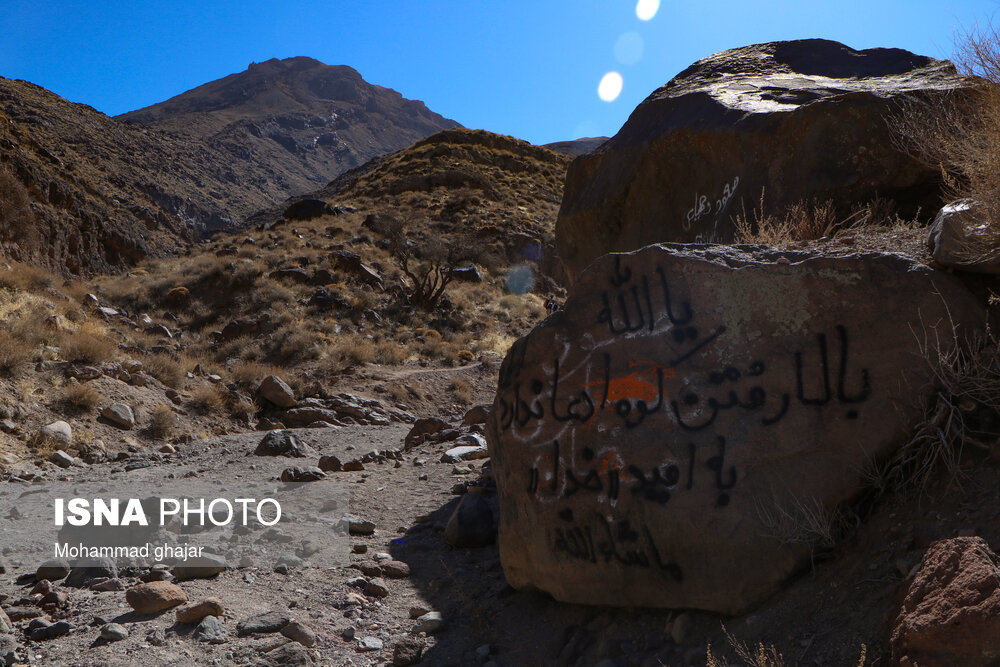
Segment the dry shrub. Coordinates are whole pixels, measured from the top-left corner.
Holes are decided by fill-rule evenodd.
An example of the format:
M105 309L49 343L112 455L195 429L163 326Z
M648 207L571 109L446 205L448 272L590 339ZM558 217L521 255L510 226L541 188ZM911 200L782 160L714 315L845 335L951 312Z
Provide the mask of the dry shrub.
M279 329L274 335L275 342L271 350L271 355L282 363L289 363L305 361L319 358L322 352L317 336L312 332L304 330L301 322L296 325Z
M182 364L168 355L160 354L153 354L143 360L143 369L165 385L175 389L179 388L187 375Z
M113 359L117 354L118 349L116 344L107 338L107 332L89 323L84 323L79 330L64 337L60 348L62 357L68 361L93 364L106 362Z
M60 397L60 401L66 408L82 412L92 411L98 404L100 400L100 396L97 390L89 383L78 383L74 384L70 384L63 388Z
M146 430L151 437L158 438L166 438L170 436L178 426L179 422L178 417L169 406L161 404L155 407L150 414L150 421Z
M824 202L796 203L778 214L764 214L764 195L762 194L759 206L748 215L745 210L735 217L735 242L770 245L779 245L787 242L817 239L831 235L842 226L846 226L850 222L838 220L835 208L830 201Z
M190 405L194 410L203 414L211 414L221 412L226 403L226 397L222 389L218 386L214 384L200 384L192 393L190 401Z
M403 346L397 343L390 341L383 341L375 344L373 358L374 363L386 365L398 365L404 363L409 356L409 351Z
M467 405L471 403L473 398L473 388L467 381L457 378L456 378L451 381L449 388L457 402Z
M22 370L31 362L34 348L22 339L13 335L9 332L0 330L0 374L9 377L14 376Z
M283 369L278 367L253 361L246 361L242 360L232 364L229 370L229 375L233 382L242 387L249 387L256 388L264 378L270 375L284 376Z
M869 472L869 481L878 493L894 490L907 494L912 492L925 493L935 480L943 475L949 483L958 481L962 478L961 462L964 446L969 445L986 452L993 452L1000 435L1000 342L992 335L980 335L963 342L955 335L943 345L935 332L926 332L920 342L923 354L934 377L935 395L909 440L887 461L874 463L874 469Z
M901 105L899 112L889 121L901 148L926 164L941 171L947 199L971 198L984 205L986 221L1000 221L1000 123L1000 34L993 25L978 27L959 36L955 49L954 61L961 73L970 76L969 88L952 94L944 99L915 99ZM1000 246L1000 226L992 225L985 232L990 238L984 239L984 249L994 249Z

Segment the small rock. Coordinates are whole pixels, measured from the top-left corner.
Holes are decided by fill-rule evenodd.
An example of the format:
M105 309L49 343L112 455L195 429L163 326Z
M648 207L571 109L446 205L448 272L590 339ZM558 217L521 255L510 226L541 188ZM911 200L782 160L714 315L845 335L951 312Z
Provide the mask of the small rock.
M92 581L89 585L90 590L101 592L118 591L124 591L126 587L123 581L117 578L106 578Z
M73 466L76 461L75 457L62 450L59 450L52 453L48 458L49 461L62 468L69 468Z
M280 478L281 482L292 483L301 483L317 481L324 479L326 475L319 467L309 467L305 468L299 467L291 467L282 471Z
M312 452L292 433L288 431L271 431L266 434L255 449L254 454L260 456L283 456L300 458L308 455Z
M221 600L215 597L208 597L196 603L185 606L176 611L176 618L178 622L188 624L196 624L208 616L221 616L224 612L224 608Z
M681 612L674 620L672 624L670 634L674 643L680 645L684 644L692 628L694 619L690 613L686 612Z
M194 579L206 579L214 577L226 569L226 562L223 558L210 555L203 556L190 558L180 562L173 569L173 574L177 581L182 581Z
M119 402L111 404L101 412L101 416L113 425L126 430L131 430L136 424L134 413L130 406Z
M180 587L170 582L158 581L159 582L141 583L126 591L126 601L138 614L145 615L154 614L169 608L180 605L187 601L186 595Z
M55 581L67 577L71 570L69 563L65 560L61 559L54 559L43 562L36 570L35 577L37 581L45 579L51 581Z
M414 638L404 638L396 643L393 650L393 665L396 667L405 667L417 664L421 662L424 647L424 643L418 639Z
M102 626L100 633L100 637L108 641L119 641L127 638L129 635L127 628L117 623L110 623Z
M366 544L361 544L360 543L352 545L352 552L356 554L363 554L367 552L368 548Z
M311 647L315 645L317 640L316 634L309 628L303 624L297 621L292 621L279 630L282 635L299 643L306 647Z
M342 470L342 465L340 460L338 457L331 455L326 455L321 457L320 458L318 464L319 470L326 472L338 472Z
M42 641L57 638L68 634L76 626L66 621L60 621L50 625L46 625L38 627L30 631L29 636L32 641Z
M382 650L384 646L382 641L380 639L373 637L363 637L358 641L359 650L366 651L378 651Z
M376 526L374 522L354 515L347 515L343 518L349 523L349 533L352 535L357 535L361 536L374 534Z
M72 568L69 575L64 583L68 586L81 588L87 586L95 579L109 579L118 577L119 573L115 562L109 558L88 558L77 562Z
M409 615L411 619L415 619L420 617L432 611L423 607L418 606L414 606L409 609Z
M487 422L492 406L488 404L481 404L473 407L466 412L463 421L463 426L469 426L477 424L483 424Z
M389 578L405 578L410 576L410 566L404 562L393 560L381 562L380 566L382 574Z
M444 630L445 624L442 616L440 612L433 611L420 616L417 620L417 624L412 631L415 635L423 632L427 634L432 634Z
M165 646L167 642L165 630L162 628L153 628L147 632L146 642L153 646Z
M260 384L257 391L259 396L276 406L283 409L289 409L295 407L296 401L294 394L290 386L277 376L273 375L268 375Z
M193 637L198 641L213 644L222 644L228 642L228 631L219 618L215 615L206 615L199 623L193 633Z
M389 591L384 582L381 578L373 578L367 582L364 588L365 593L374 597L388 597Z
M237 634L242 637L247 635L279 632L280 630L291 622L291 618L288 613L276 610L272 610L246 619L238 623L237 628Z
M56 442L58 446L63 446L68 447L72 441L72 428L66 421L56 421L41 428L39 432L40 437L44 440L50 440Z

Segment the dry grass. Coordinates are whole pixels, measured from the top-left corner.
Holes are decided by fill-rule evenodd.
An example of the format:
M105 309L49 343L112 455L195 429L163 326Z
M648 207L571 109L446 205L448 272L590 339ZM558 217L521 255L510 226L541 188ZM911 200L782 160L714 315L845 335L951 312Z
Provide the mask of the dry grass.
M221 413L226 403L226 397L222 389L216 385L204 383L194 389L189 403L192 409L200 413L205 414Z
M466 405L472 403L473 397L473 387L467 382L459 378L455 378L450 383L449 388L455 400L461 404Z
M784 657L774 644L767 646L760 642L753 646L737 640L723 625L722 627L728 643L735 652L744 667L785 667ZM713 654L711 645L707 646L706 667L728 667L729 663L725 660ZM860 648L860 655L855 667L865 667L867 660L867 646L862 644Z
M60 397L60 402L69 409L81 412L86 412L94 410L97 406L100 400L100 394L90 383L76 383L68 385L62 389Z
M33 347L22 339L13 335L9 332L0 330L0 374L9 377L15 376L31 362L33 354Z
M151 411L149 424L146 429L148 434L152 437L162 439L169 437L175 430L179 423L178 417L170 407L166 405L158 405Z
M970 80L968 89L952 94L946 99L912 100L905 104L890 122L901 148L930 166L940 170L945 187L945 195L950 200L968 198L978 201L985 209L984 217L987 222L1000 221L1000 136L1000 33L992 24L984 27L978 27L959 36L955 49L954 61L961 73L977 78ZM978 252L982 259L996 255L1000 246L1000 225L991 225L985 230Z
M156 354L146 357L143 361L143 368L147 372L167 386L176 389L180 387L186 376L186 372L182 363L165 354Z
M242 360L233 364L229 370L229 375L232 381L241 387L255 389L265 377L271 375L284 376L284 369L276 366L261 363L253 361L246 361Z
M117 345L107 338L107 331L88 322L83 324L79 330L64 337L60 348L62 357L68 361L91 364L103 363L112 360L117 356L118 350Z

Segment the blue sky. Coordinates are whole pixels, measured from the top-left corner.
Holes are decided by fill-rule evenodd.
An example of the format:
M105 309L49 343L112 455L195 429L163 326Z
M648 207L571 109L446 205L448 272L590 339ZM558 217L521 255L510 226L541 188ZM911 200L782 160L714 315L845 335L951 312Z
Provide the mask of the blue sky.
M693 61L722 49L767 41L813 37L835 39L855 48L898 47L935 57L950 57L956 32L990 22L1000 10L999 0L840 0L817 3L800 0L662 0L654 16L645 22L637 17L637 0L367 0L198 2L79 0L3 0L0 22L0 76L30 80L67 98L113 115L161 101L203 83L245 69L250 62L301 55L356 68L367 81L392 88L469 127L485 129L541 143L592 135L613 135L640 101ZM612 103L598 99L598 83L609 70L622 74L622 92Z

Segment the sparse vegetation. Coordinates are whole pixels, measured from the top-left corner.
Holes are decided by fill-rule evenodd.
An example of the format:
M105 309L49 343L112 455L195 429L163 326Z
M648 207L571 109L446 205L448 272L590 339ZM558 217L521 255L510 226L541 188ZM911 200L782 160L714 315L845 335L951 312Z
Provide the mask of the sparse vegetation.
M66 336L63 340L60 347L62 356L68 361L90 364L100 364L111 360L117 355L117 345L107 338L107 330L87 322L82 325L79 330Z
M69 409L82 412L87 411L91 411L96 408L100 399L100 395L96 389L89 383L70 383L62 389L60 400Z
M31 361L33 352L32 346L22 339L0 329L0 374L10 377L14 376Z
M150 416L149 423L146 430L151 437L159 439L163 439L169 437L177 427L178 423L178 417L169 406L160 404L151 411Z

